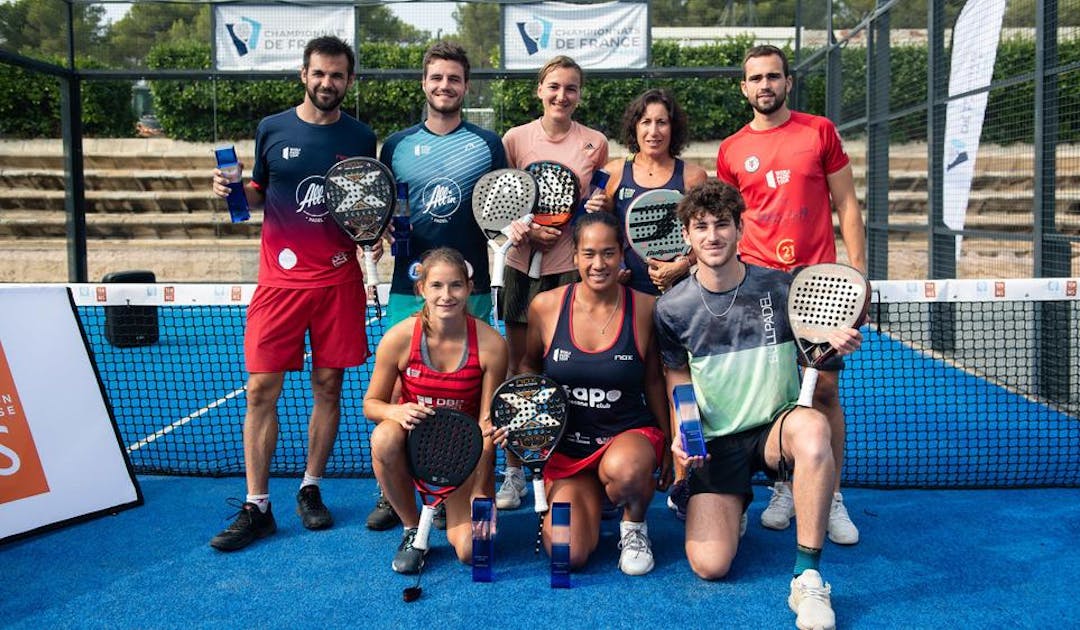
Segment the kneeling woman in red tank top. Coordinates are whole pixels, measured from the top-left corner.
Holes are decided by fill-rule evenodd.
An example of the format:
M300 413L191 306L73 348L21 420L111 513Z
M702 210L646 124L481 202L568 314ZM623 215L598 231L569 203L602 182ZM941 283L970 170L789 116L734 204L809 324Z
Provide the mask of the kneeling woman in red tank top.
M374 370L364 401L364 416L377 424L370 437L373 467L381 488L404 524L404 533L392 566L400 573L416 573L422 560L421 552L411 546L420 519L406 455L406 438L409 431L427 418L435 407L449 407L479 418L483 429L490 428L489 411L492 395L507 373L508 350L505 341L491 326L467 314L472 285L464 258L455 249L438 248L424 256L415 289L424 300L421 312L390 327L378 345ZM485 439L483 456L471 476L446 499L447 537L462 562L471 562L471 504L474 497L494 497L494 448L489 437ZM400 378L401 400L391 401L395 384Z
M669 410L653 327L654 297L618 284L624 242L620 223L607 211L584 215L574 227L574 260L582 280L539 294L530 304L524 372L542 372L564 387L569 400L567 429L544 471L549 501L571 503L571 565L580 569L598 544L603 498L623 508L620 526L620 569L631 576L650 572L654 564L644 516L657 486L665 487L670 479ZM550 550L550 514L544 528L545 543ZM662 471L659 484L653 473L660 467Z

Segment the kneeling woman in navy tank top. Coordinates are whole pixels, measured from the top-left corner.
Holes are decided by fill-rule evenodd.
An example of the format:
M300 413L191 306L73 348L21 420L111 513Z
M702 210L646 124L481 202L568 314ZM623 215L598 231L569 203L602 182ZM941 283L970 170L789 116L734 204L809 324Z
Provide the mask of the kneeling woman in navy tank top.
M620 570L633 576L648 573L654 565L644 517L658 484L653 472L662 467L661 488L670 481L669 411L653 327L654 298L619 284L617 279L623 255L623 240L620 223L608 212L583 215L574 228L574 259L582 281L539 294L530 304L526 352L522 366L525 372L542 372L564 386L569 402L567 430L544 470L549 502L571 503L571 564L580 569L598 544L603 497L624 508L620 528ZM544 526L545 543L550 550L550 514Z
M491 398L507 372L508 351L505 341L492 327L468 314L467 307L472 285L464 258L456 250L441 247L425 255L415 289L424 301L421 312L390 327L378 345L374 370L364 401L364 415L377 424L370 437L373 466L378 482L405 527L392 567L400 573L415 573L423 556L411 546L420 517L407 461L406 444L407 433L431 414L434 407L450 407L470 414L487 427ZM447 537L462 562L471 562L471 505L473 498L494 496L494 445L486 437L481 461L470 477L446 499ZM395 403L390 400L397 380L401 381L401 399Z

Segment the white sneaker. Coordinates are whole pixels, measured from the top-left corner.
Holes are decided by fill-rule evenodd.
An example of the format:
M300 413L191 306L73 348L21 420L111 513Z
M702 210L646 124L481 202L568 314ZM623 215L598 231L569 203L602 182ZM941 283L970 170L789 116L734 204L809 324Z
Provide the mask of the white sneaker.
M510 510L517 509L521 504L521 500L526 494L526 486L523 469L520 467L507 467L504 472L504 480L496 494L496 505L498 509L505 510Z
M796 625L800 630L835 630L835 615L831 607L831 586L824 583L818 571L809 569L791 581L791 590L788 601L790 609L797 614Z
M828 539L837 544L848 545L853 545L859 542L859 531L853 523L843 502L843 496L839 491L833 494L827 528Z
M621 539L619 543L620 555L619 567L626 575L643 575L649 573L654 567L654 560L646 522L634 523L627 521L620 521L620 528Z
M771 489L772 495L768 505L761 515L761 523L764 527L776 530L782 530L789 527L791 518L795 515L793 498L789 483L776 482Z

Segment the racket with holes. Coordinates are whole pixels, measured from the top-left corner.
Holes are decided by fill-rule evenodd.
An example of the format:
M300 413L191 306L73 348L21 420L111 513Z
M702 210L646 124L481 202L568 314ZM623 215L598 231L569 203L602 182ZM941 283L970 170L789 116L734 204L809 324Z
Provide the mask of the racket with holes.
M537 206L538 192L536 182L528 172L518 169L499 169L483 175L473 187L472 202L474 218L488 240L488 245L493 252L493 262L491 276L492 289L503 286L506 253L513 243L509 239L509 230L513 221L531 222L533 209Z
M444 408L436 408L434 414L427 417L408 433L406 445L410 472L414 480L414 485L421 495L423 506L414 545L417 549L426 550L431 527L436 508L472 474L480 459L483 448L482 432L476 419L462 412Z
M390 222L396 201L396 183L389 169L379 161L364 157L353 157L336 163L327 172L324 178L324 204L332 218L351 239L364 249L365 283L370 286L380 283L371 247L379 240Z
M529 468L532 479L535 511L539 517L535 553L539 553L542 535L543 518L549 508L542 473L544 466L556 448L566 428L567 400L563 388L553 380L543 375L523 374L511 378L499 386L494 395L491 407L492 424L497 428L505 427L507 431L506 449L521 459L523 465Z
M688 247L682 233L682 226L675 213L676 206L683 195L679 191L667 189L656 189L645 192L632 201L625 213L624 227L630 247L646 262L651 258L667 262L687 253Z
M580 184L576 175L569 167L555 161L540 161L527 165L524 170L530 173L536 181L539 195L533 221L540 225L561 229L569 222L573 215L580 196ZM534 251L531 258L528 273L530 278L539 279L542 257L542 252Z
M871 299L868 282L861 272L846 265L834 263L806 266L795 274L790 285L788 301L788 317L801 356L805 365L798 403L802 407L811 407L820 366L836 353L827 340L829 334L837 330L857 327L862 323L866 315Z

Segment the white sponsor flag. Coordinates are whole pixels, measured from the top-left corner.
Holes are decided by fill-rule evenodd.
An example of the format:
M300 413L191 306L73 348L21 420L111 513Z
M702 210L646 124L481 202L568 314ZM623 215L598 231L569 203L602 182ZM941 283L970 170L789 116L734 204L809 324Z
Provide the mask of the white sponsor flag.
M945 131L943 190L943 215L945 226L955 230L963 229L988 96L987 91L948 102ZM992 79L1003 18L1007 0L967 0L954 26L950 76L948 93L950 97L986 87ZM961 236L956 236L956 257L960 256Z
M555 2L503 6L504 66L508 69L533 69L541 67L550 59L558 55L569 55L584 68L644 68L647 64L647 4L640 2L611 2L599 4L580 5Z
M308 41L316 37L327 35L337 36L355 48L355 24L354 11L351 6L216 5L214 9L214 23L215 67L219 70L296 70L301 67L304 49Z

